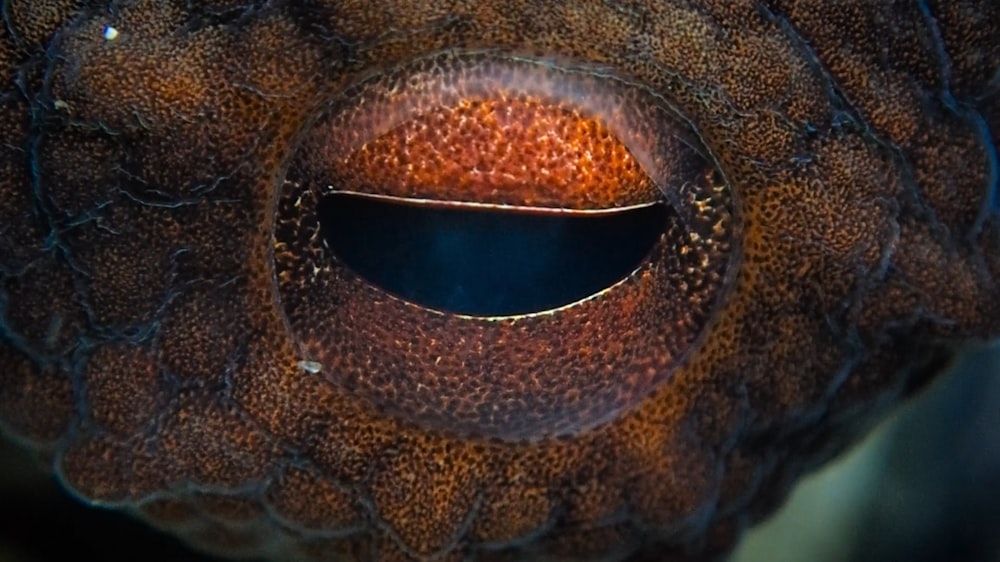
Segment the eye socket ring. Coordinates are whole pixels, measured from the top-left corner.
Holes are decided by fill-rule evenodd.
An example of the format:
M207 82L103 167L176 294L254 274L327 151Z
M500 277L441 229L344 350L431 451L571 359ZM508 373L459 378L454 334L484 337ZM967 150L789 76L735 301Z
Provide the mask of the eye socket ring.
M698 342L726 290L733 256L733 211L729 190L672 109L646 88L604 73L542 61L480 53L446 53L418 60L373 76L334 96L304 137L287 170L273 237L278 300L304 359L323 366L318 376L389 415L427 429L506 440L528 440L574 434L614 419L666 380ZM456 314L412 303L366 280L325 246L319 211L323 198L337 191L456 204L534 208L542 212L616 212L616 207L661 203L669 208L660 236L644 259L623 279L587 297L553 309L502 316ZM542 117L514 120L492 138L529 144L520 152L536 154L537 124L556 115L572 123L586 122L582 139L565 135L566 127L547 127L564 148L599 140L589 154L624 154L625 163L603 160L536 201L538 158L527 158L500 188L466 180L467 167L435 164L440 175L414 182L412 171L431 155L468 145L485 130L497 132L496 110L528 106ZM635 178L601 194L602 177L619 180L635 169ZM432 141L416 141L407 127L422 120L433 123L414 130L428 132ZM453 111L457 108L491 105L495 108L482 116ZM564 162L569 149L561 153L544 152L547 162ZM451 117L430 121L435 112Z

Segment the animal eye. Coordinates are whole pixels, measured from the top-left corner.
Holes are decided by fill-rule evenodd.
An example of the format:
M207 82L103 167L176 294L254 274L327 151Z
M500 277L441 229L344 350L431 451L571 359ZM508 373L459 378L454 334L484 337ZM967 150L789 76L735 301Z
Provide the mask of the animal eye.
M275 271L282 308L303 355L320 364L328 379L407 421L464 433L521 439L576 432L604 421L639 400L668 376L705 328L723 291L733 253L733 209L726 184L677 114L659 97L625 79L543 61L476 54L449 54L417 60L364 79L330 101L300 143L284 178L274 233Z

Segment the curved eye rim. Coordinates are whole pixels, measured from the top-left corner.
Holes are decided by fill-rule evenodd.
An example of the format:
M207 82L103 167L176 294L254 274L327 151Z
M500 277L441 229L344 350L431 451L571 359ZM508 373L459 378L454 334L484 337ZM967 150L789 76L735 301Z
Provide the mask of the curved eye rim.
M279 301L303 358L323 365L322 378L402 422L445 433L515 441L574 435L610 421L637 404L669 377L706 335L735 277L738 252L733 234L739 217L721 170L690 142L691 133L683 130L680 145L691 156L685 169L699 172L683 178L670 178L673 190L663 196L677 212L682 244L702 244L700 252L659 252L663 263L674 259L675 271L704 272L701 278L675 280L673 296L695 290L703 292L685 301L686 310L671 313L662 268L649 258L622 281L584 299L553 310L508 317L483 317L448 314L403 301L364 281L345 268L324 258L324 250L314 243L320 236L315 209L320 196L329 190L327 178L315 177L317 158L305 141L288 169L279 220L275 230L275 259L279 282ZM311 132L330 132L324 119L344 106L344 95L336 95ZM646 89L635 93L660 111L666 110ZM297 264L291 248L299 243L308 257ZM670 330L685 330L682 338ZM671 124L683 121L675 115Z

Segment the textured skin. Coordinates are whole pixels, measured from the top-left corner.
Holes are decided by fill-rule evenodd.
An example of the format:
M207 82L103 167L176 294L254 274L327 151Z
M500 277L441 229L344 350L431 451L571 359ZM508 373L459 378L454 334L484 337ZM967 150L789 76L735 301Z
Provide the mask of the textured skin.
M288 559L351 560L582 558L695 559L726 551L744 526L772 510L799 473L837 451L865 421L937 371L958 343L1000 336L1000 236L995 145L1000 121L1000 7L994 2L568 2L384 2L375 10L366 2L105 2L19 0L4 2L0 40L0 420L6 430L47 457L66 485L93 503L128 509L210 551ZM739 220L734 232L732 281L682 364L638 402L605 423L555 438L488 439L428 427L360 400L348 387L308 373L277 296L272 238L284 172L325 101L355 80L447 48L576 60L642 84L675 107L726 180ZM583 350L551 339L537 345L570 358ZM102 37L108 23L120 31L113 42Z

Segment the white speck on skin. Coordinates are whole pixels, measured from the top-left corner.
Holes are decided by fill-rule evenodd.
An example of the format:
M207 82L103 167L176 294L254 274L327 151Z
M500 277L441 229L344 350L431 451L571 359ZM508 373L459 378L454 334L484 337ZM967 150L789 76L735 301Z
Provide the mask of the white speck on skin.
M306 360L300 360L297 364L299 368L311 374L316 374L320 372L322 368L322 366L319 362Z
M103 32L103 36L105 40L110 41L114 41L118 37L119 33L117 29L109 25L105 25Z

